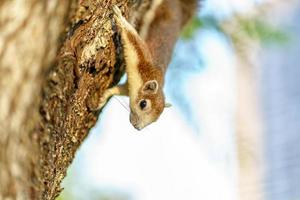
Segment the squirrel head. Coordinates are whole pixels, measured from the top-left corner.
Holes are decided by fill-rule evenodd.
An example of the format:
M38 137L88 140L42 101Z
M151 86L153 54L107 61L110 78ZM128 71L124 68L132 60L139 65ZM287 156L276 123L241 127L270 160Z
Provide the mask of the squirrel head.
M137 129L140 130L146 126L157 120L163 111L165 106L165 99L164 94L162 88L162 84L159 84L158 80L152 79L154 80L149 80L145 82L139 90L137 97L131 101L131 106L130 121L133 126Z

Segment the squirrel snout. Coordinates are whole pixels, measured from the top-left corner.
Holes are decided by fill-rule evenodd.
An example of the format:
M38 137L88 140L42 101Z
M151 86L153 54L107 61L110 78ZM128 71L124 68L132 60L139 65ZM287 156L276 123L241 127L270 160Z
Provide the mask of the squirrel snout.
M138 115L134 113L130 113L130 122L134 127L135 128L138 130L140 130L144 127L142 125L141 127L140 121Z

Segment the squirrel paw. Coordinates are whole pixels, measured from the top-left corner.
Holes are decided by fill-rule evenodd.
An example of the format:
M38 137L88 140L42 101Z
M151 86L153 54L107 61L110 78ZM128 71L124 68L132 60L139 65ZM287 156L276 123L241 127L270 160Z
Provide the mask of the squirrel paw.
M107 102L109 98L110 97L106 97L106 95L104 95L97 101L99 102L91 103L90 102L89 107L91 111L95 111L99 110L104 107Z
M104 94L99 100L98 107L97 105L97 110L101 109L107 102L108 98L108 96L107 98Z

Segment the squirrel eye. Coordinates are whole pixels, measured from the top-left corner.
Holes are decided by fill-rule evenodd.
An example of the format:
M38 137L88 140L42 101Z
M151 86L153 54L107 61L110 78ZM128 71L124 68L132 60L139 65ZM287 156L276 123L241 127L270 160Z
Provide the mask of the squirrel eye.
M142 100L139 105L141 109L141 110L145 109L145 108L147 105L147 101L146 100Z

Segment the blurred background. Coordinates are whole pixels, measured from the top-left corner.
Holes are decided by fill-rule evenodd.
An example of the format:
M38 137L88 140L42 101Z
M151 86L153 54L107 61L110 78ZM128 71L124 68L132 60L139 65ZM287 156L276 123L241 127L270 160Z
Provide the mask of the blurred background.
M128 99L121 97L113 97L104 110L98 123L80 149L63 183L64 190L58 199L65 200L198 200L300 200L300 70L299 65L300 39L300 0L206 0L202 4L199 14L186 29L177 45L167 76L165 87L167 101L174 106L165 110L157 122L140 132L136 131L129 122Z

